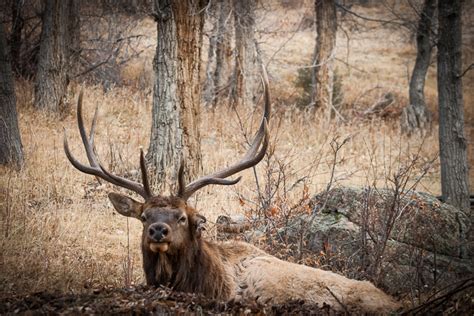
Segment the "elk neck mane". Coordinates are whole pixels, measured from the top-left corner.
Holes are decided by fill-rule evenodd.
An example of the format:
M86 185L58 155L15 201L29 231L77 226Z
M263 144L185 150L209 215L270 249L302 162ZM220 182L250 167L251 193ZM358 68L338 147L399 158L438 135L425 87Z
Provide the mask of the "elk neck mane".
M146 248L142 248L143 252L143 262L148 284L161 285L165 285L179 291L201 293L208 297L219 298L225 298L230 296L231 292L229 276L225 269L224 261L222 263L221 249L220 245L196 236L196 224L192 222L189 226L189 236L191 237L186 246L173 252L159 253L155 253ZM185 209L189 219L192 220L193 216L197 213L194 208L187 206L182 199L175 197L156 196L145 203L146 207L171 207Z

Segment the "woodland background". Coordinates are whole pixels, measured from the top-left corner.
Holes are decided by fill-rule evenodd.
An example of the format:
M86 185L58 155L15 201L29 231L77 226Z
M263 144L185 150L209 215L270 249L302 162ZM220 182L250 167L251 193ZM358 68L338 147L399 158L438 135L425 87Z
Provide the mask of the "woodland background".
M408 132L403 122L403 112L409 103L408 89L416 55L416 32L423 1L339 1L337 9L337 32L333 62L334 78L332 101L338 111L328 115L323 106L318 109L311 104L311 72L315 47L315 5L311 0L267 1L255 4L255 41L258 53L255 65L264 64L269 75L272 100L272 117L270 122L271 150L256 169L243 172L243 180L234 187L210 186L196 195L190 203L209 219L207 238L240 238L251 242L284 259L333 270L355 277L370 278L344 266L329 245L324 245L319 252L310 251L304 242L281 241L276 237L297 217L311 214L315 194L327 193L336 188L361 187L400 189L402 195L411 190L422 191L434 196L441 196L438 126L438 100L436 71L436 47L432 53L424 91L426 105L433 119L422 129ZM40 291L79 293L98 288L123 288L143 283L140 248L141 224L118 215L108 201L107 193L116 189L79 172L70 165L63 152L63 128L67 129L71 148L78 157L85 160L76 126L75 106L79 93L83 89L86 121L91 122L96 106L98 111L95 141L96 151L110 171L137 179L139 148L150 149L154 80L153 62L157 43L156 12L148 1L80 1L76 41L69 43L75 62L69 66L67 93L56 109L38 106L35 91L43 1L22 1L23 32L19 59L12 59L19 130L24 158L17 168L0 166L1 243L0 260L0 298L19 296ZM200 100L195 105L200 114L199 125L202 168L196 174L207 174L231 163L243 153L259 122L261 90L257 74L252 97L238 96L246 102L234 103L231 80L214 91L209 79L215 67L217 31L220 11L212 1L200 12L204 17L199 77L201 85L188 83L191 89L200 89ZM474 184L474 171L471 166L474 159L474 71L468 71L463 75L464 119L470 183ZM474 7L470 1L464 1L462 16L462 69L471 69L474 55ZM220 232L216 223L218 216L239 214L258 233L229 235ZM424 290L422 286L403 293L383 288L416 306L425 302L440 288L434 286ZM232 75L236 53L234 31L229 31L225 75ZM6 1L1 8L5 34L14 34L11 11L16 1ZM174 169L169 167L166 181L156 181L156 187L168 192L173 187ZM226 17L227 21L234 19L231 11ZM195 157L186 157L192 166Z

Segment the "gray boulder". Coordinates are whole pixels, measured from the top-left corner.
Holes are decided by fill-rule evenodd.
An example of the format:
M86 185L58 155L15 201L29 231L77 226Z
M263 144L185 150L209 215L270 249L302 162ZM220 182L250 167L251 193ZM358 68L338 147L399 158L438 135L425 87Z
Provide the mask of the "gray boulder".
M439 288L455 280L471 276L473 272L473 244L467 240L471 226L470 219L466 214L428 194L414 191L397 195L394 191L387 189L378 190L362 188L341 187L314 196L311 201L312 214L304 214L293 219L283 233L296 241L304 238L308 249L318 254L322 252L335 256L345 265L345 274L359 277L364 274L392 292L404 292L425 289Z

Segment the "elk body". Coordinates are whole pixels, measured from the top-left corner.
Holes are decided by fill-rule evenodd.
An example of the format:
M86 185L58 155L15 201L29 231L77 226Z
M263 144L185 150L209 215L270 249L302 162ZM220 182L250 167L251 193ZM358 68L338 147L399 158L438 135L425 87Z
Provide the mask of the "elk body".
M231 185L236 183L241 179L227 180L226 178L255 165L264 157L268 144L267 123L270 111L270 99L266 74L263 70L263 80L265 91L265 109L259 129L248 151L241 161L229 167L185 185L184 180L184 166L182 162L179 172L179 190L175 196L154 195L149 186L143 153L140 153L140 164L142 175L142 184L111 174L99 162L93 150L93 137L87 137L82 117L82 92L79 98L77 111L79 130L90 165L83 165L73 157L68 146L66 134L64 140L65 153L72 165L82 172L99 177L113 184L133 191L143 197L144 202L137 201L127 196L110 192L109 198L115 208L120 214L140 220L143 224L142 242L143 266L147 284L169 286L178 291L201 293L208 297L222 300L237 299L248 299L277 304L296 299L319 305L326 303L339 310L355 308L369 312L386 313L399 307L398 303L369 282L353 280L331 272L283 261L272 256L250 244L242 242L215 242L204 239L201 235L206 219L185 202L191 195L202 187L210 184ZM92 136L95 123L95 117L91 130Z

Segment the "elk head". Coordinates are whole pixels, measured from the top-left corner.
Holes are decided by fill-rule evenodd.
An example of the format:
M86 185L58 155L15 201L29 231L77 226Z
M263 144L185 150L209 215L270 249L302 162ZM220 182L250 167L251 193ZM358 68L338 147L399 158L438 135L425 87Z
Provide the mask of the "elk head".
M77 114L78 126L89 164L85 165L79 162L72 154L68 145L66 131L64 137L64 148L67 158L75 168L84 173L93 175L117 186L125 188L138 194L143 198L145 202L140 202L128 196L112 192L108 196L117 212L125 216L137 218L143 223L142 248L145 257L145 252L173 254L178 253L194 242L200 239L203 226L206 221L205 217L197 213L193 208L188 206L186 202L191 195L200 189L210 184L227 185L232 185L240 181L240 177L233 180L225 179L241 171L252 167L262 160L268 146L268 138L267 123L270 113L270 100L267 75L264 68L262 78L265 97L264 112L259 129L247 152L240 161L228 167L209 175L200 178L186 185L184 179L184 164L182 159L178 175L179 184L177 194L170 196L154 195L149 184L143 151L140 152L140 166L142 178L142 184L110 173L98 160L94 150L93 137L97 115L97 108L92 124L89 137L85 131L82 113L82 103L83 93L81 92L78 101Z

